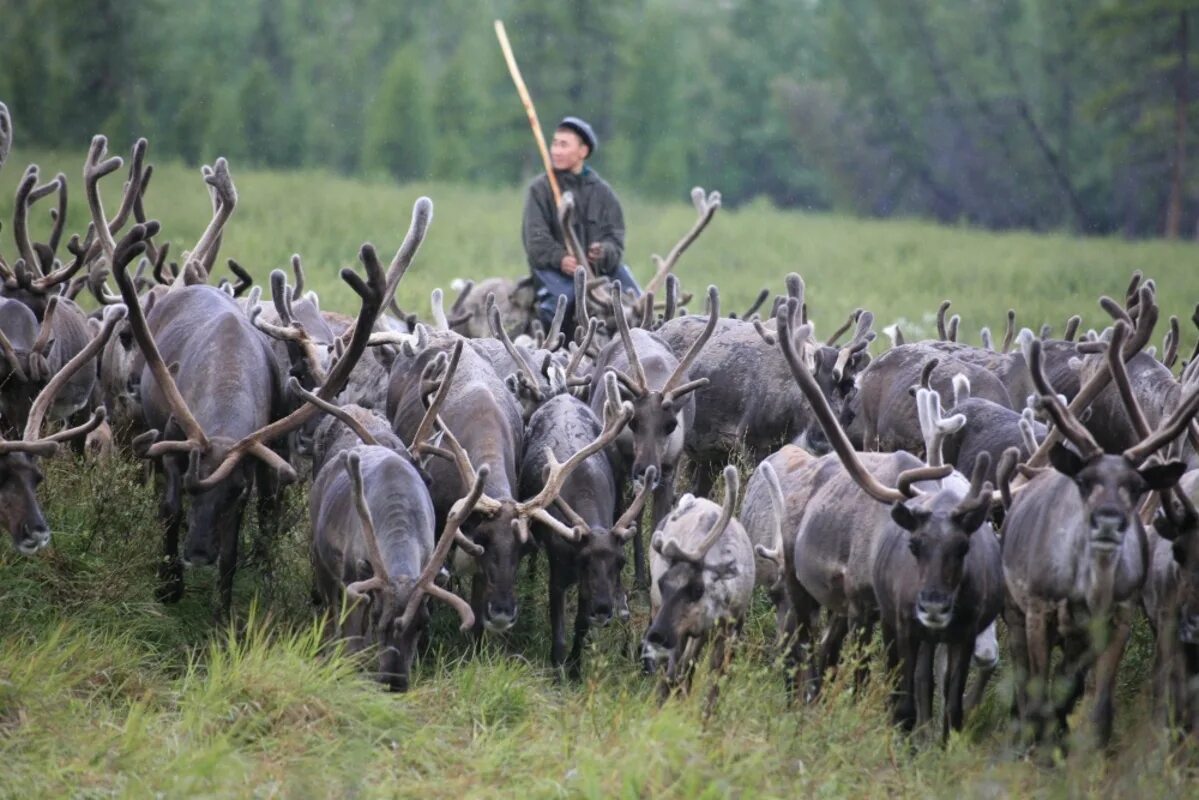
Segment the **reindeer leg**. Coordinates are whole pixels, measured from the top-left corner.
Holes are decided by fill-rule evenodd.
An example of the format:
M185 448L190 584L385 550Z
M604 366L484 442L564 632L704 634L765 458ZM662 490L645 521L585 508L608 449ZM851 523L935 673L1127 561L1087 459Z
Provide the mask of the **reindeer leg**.
M273 559L282 525L284 487L273 469L260 462L256 468L255 482L257 487L256 514L258 525L258 534L254 541L251 558L266 578L269 585L272 575Z
M1090 652L1090 642L1084 634L1063 637L1062 648L1063 652L1054 686L1055 693L1061 695L1061 700L1054 705L1057 718L1057 735L1064 743L1068 730L1068 718L1085 690L1085 677L1092 658Z
M944 702L942 740L947 741L950 731L962 731L965 711L963 701L969 669L973 655L973 641L945 644L948 665L943 687Z
M556 558L551 555L549 559L549 612L552 636L551 653L551 661L556 671L560 671L566 660L566 638L564 621L565 609L565 589L564 582L560 573L561 569Z
M1091 716L1095 725L1098 746L1107 749L1110 744L1114 712L1114 693L1118 668L1131 634L1130 609L1125 606L1115 608L1113 615L1113 630L1106 646L1097 660L1095 681L1096 691L1096 702Z
M1183 729L1195 736L1199 730L1199 645L1184 644L1179 646L1175 656L1176 670L1175 682L1180 722Z
M1008 638L1013 670L1013 693L1011 709L1012 716L1022 724L1026 721L1028 710L1028 656L1027 639L1024 613L1007 598L1003 614L1009 632Z
M218 561L219 599L216 614L218 621L227 621L231 614L234 577L236 572L241 523L244 509L244 503L240 503L233 516L233 520L228 530L224 531L220 545Z
M1046 611L1036 608L1031 608L1025 616L1025 625L1027 648L1027 665L1028 671L1026 716L1030 724L1031 743L1041 742L1048 715L1050 668L1050 636L1048 616Z
M809 687L804 701L811 703L818 699L826 672L831 669L835 670L839 662L842 647L849 630L849 620L847 616L839 614L830 614L817 657L813 660L809 672Z
M164 525L164 556L158 570L159 585L156 594L158 601L164 603L176 603L181 599L184 590L183 567L179 557L179 532L184 519L181 474L176 459L167 457L162 460L161 467L163 487L159 512Z
M917 720L915 685L919 671L920 643L909 629L909 625L901 622L895 633L896 654L900 671L898 684L892 695L893 701L893 720L907 732L911 733Z
M589 629L589 622L581 597L576 614L574 630L574 637L571 652L568 659L568 672L571 679L578 681L581 677L582 649L585 643Z
M933 641L918 641L916 648L917 660L913 683L913 694L916 710L916 726L922 728L930 722L932 717L933 697L934 692L933 659L936 646Z

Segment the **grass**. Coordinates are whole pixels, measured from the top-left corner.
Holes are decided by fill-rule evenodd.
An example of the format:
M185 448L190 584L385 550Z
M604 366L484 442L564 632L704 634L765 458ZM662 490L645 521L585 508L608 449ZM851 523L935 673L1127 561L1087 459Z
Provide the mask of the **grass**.
M873 310L879 328L899 321L910 339L931 333L932 314L944 298L963 319L963 339L976 342L982 325L1001 334L1007 309L1016 308L1019 323L1036 329L1046 322L1061 330L1070 314L1081 314L1086 325L1100 326L1108 320L1095 301L1102 292L1121 298L1132 270L1140 269L1157 280L1163 314L1189 319L1199 291L1193 244L1186 242L1134 242L1024 233L993 234L914 221L874 221L776 210L764 204L721 211L697 243L682 257L678 271L686 287L699 293L706 283L717 283L727 310L745 309L763 286L781 293L784 273L797 270L806 280L811 317L830 333L854 307ZM402 307L427 315L429 291L458 277L519 276L527 274L520 238L522 191L443 184L395 185L387 181L361 182L318 172L277 173L243 170L231 165L241 201L223 239L222 255L236 258L264 283L269 270L286 266L292 252L303 255L310 281L326 307L352 311L355 297L338 279L338 267L355 264L359 246L369 240L389 259L406 231L413 203L422 193L434 199L435 213L428 239L398 293ZM147 214L161 220L174 255L194 245L211 215L209 201L198 171L173 163L159 163L147 197ZM643 282L651 273L651 253L665 253L693 223L695 213L688 204L654 205L630 196L623 201L628 228L626 261ZM67 231L82 231L89 219L82 189L83 147L76 153L22 151L18 145L0 176L0 221L11 219L11 200L24 163L39 163L44 180L61 170L72 187ZM102 184L110 209L116 206L121 186L118 172ZM48 229L48 207L35 207L35 234Z
M174 607L153 602L153 578L158 552L155 499L133 460L122 457L106 465L61 458L47 464L43 500L55 532L54 547L32 559L0 546L0 797L167 796L545 797L1028 796L1185 795L1193 791L1199 758L1195 746L1171 744L1148 716L1152 639L1141 622L1121 672L1115 755L1107 759L1081 744L1051 769L1018 757L1008 731L1006 670L963 734L941 749L924 734L911 740L889 727L885 677L877 672L860 692L836 679L818 706L789 708L772 648L772 613L759 597L713 716L703 719L703 700L714 677L701 667L693 694L661 705L625 649L645 629L645 598L635 598L633 622L599 632L588 650L583 681L560 684L549 668L543 559L521 581L521 617L514 632L474 653L445 610L437 611L432 650L420 660L410 694L383 693L345 654L324 652L309 595L306 504L301 490L290 497L273 581L246 567L238 575L233 626L213 625L213 570L189 572L186 599ZM728 308L745 307L763 284L779 289L783 272L796 269L807 279L813 316L828 330L855 306L872 308L882 325L900 320L910 338L930 331L931 311L949 297L973 341L981 324L1001 328L1005 308L1016 307L1022 324L1061 323L1073 312L1101 325L1094 300L1101 292L1120 294L1135 267L1158 280L1164 312L1188 317L1199 287L1190 244L984 233L910 221L874 222L782 212L755 206L721 214L681 264L681 273L691 288L716 281ZM519 190L355 182L320 173L284 174L244 171L233 166L242 201L225 238L223 254L237 258L262 278L298 250L326 306L349 309L352 299L335 276L367 239L389 253L402 237L415 196L433 196L437 211L427 244L401 290L402 305L423 310L428 290L457 276L523 273L519 233ZM194 242L207 219L206 197L195 170L159 164L148 203L176 252ZM688 206L655 206L628 197L629 263L644 276L651 251L665 251L692 221ZM80 172L83 150L74 154L16 152L0 178L0 219L6 219L20 164L37 159L46 174ZM83 227L82 183L72 176L70 231ZM39 208L35 234L48 224ZM252 513L244 535L257 535ZM1194 337L1184 328L1184 355ZM1075 727L1087 731L1083 709Z

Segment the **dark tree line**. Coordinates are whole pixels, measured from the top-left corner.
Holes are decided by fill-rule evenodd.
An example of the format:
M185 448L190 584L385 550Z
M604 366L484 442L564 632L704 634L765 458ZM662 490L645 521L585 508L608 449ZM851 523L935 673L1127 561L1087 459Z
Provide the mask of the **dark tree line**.
M118 142L149 135L157 153L199 162L223 153L238 163L275 167L314 166L352 173L509 184L534 174L539 163L491 29L492 18L503 18L545 124L568 112L590 118L603 142L597 166L623 190L681 198L694 182L720 189L732 204L763 196L780 205L878 215L918 215L990 226L1176 236L1197 233L1199 186L1187 167L1196 119L1190 100L1198 0L638 0L445 0L434 4L372 0L215 0L203 4L168 0L8 0L0 27L0 97L14 112L20 140L40 146L81 148L96 130Z

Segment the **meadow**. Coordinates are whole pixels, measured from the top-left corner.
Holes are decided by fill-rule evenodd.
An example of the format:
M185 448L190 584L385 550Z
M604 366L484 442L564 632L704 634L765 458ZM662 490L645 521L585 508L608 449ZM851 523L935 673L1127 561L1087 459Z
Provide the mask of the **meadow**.
M1007 712L1010 684L1005 667L963 734L941 747L929 732L910 738L890 728L886 707L887 679L878 668L862 690L837 682L817 706L789 707L773 645L773 613L760 597L715 709L705 720L702 702L714 677L701 668L693 695L659 704L628 650L645 628L645 596L633 596L633 617L592 637L581 682L560 682L549 667L544 558L525 565L519 622L513 631L475 651L444 609L436 612L432 649L421 659L409 694L389 695L360 673L358 661L322 647L307 563L307 502L300 489L291 492L277 564L269 580L252 564L240 570L232 624L213 624L213 571L193 571L182 604L163 607L152 599L159 542L154 497L131 456L102 465L66 457L47 463L43 494L54 545L34 558L22 558L5 542L0 552L0 796L513 797L1053 796L1192 795L1199 772L1199 748L1170 741L1150 717L1148 698L1152 639L1142 621L1121 670L1115 751L1109 758L1086 747L1086 704L1075 717L1079 735L1069 755L1028 760L1014 746ZM976 342L981 325L1001 332L1006 309L1015 307L1020 325L1061 327L1071 313L1100 326L1099 294L1121 295L1134 268L1157 280L1164 314L1182 318L1184 357L1197 338L1189 319L1199 291L1193 244L982 232L911 221L876 222L751 206L721 213L679 266L686 288L720 285L725 311L745 308L764 285L778 292L788 270L805 276L811 315L827 333L854 307L870 308L881 326L899 322L909 339L932 333L932 314L943 298L963 317L964 339ZM416 196L433 197L436 213L427 242L398 293L403 308L427 315L428 291L457 277L523 274L519 231L522 197L519 189L355 181L327 174L242 171L233 165L240 201L221 248L261 279L298 251L325 307L352 310L351 296L336 276L367 240L389 257L403 235ZM197 170L159 162L146 203L176 254L195 241L209 217L208 199ZM629 263L640 277L692 222L689 204L657 205L625 198ZM11 195L25 163L38 162L44 179L60 170L69 176L72 200L67 231L81 231L87 218L80 177L84 148L75 153L14 151L0 178L0 220L11 220ZM106 195L115 205L120 182L110 177ZM13 255L6 223L0 253ZM244 536L256 536L256 522L248 513ZM39 207L34 234L49 226Z

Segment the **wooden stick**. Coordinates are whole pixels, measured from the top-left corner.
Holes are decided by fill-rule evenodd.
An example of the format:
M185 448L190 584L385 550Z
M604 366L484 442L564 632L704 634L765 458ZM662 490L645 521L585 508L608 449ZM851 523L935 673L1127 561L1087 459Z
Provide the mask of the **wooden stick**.
M522 77L509 42L503 22L497 19L494 23L496 35L511 75L526 112L542 158L543 164L552 192L556 208L561 204L561 193L552 166L549 153L532 99Z

